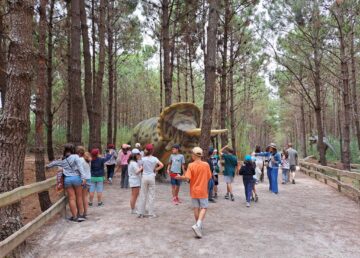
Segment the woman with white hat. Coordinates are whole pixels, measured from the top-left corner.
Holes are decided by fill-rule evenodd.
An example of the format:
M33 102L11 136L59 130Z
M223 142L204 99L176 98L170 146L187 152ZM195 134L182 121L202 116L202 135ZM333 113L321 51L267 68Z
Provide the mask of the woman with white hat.
M129 179L129 185L131 189L131 196L130 201L131 213L134 214L136 213L135 208L136 202L139 195L141 184L141 173L143 169L143 167L139 165L139 160L141 160L141 154L139 150L135 148L135 149L132 150L131 155L129 159L128 173Z
M277 152L277 148L275 143L271 143L269 146L269 151L267 152L255 153L255 156L259 156L270 157L269 167L270 169L270 189L273 193L278 194L278 172L279 166L281 163L281 157L279 153Z

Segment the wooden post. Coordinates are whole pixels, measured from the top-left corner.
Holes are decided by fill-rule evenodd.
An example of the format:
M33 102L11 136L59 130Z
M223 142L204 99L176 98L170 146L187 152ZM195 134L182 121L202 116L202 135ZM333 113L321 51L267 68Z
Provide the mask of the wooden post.
M341 182L341 178L339 174L337 175L337 179L340 183ZM338 191L341 192L341 186L342 185L338 184Z

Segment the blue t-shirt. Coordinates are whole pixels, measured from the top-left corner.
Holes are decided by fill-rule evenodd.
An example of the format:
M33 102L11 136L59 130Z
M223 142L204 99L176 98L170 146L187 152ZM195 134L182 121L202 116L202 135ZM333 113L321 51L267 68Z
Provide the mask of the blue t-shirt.
M169 163L171 163L170 171L173 173L180 174L182 170L182 165L185 164L185 159L183 155L181 154L171 154L171 155L169 159Z

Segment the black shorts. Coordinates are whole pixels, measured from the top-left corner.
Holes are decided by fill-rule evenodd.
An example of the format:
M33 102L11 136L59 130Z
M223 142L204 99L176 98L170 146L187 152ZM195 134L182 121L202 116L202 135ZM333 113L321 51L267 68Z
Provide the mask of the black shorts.
M219 183L218 179L218 175L214 175L215 180L214 181L215 185L218 185Z
M291 172L295 172L296 170L296 165L290 165L290 170Z

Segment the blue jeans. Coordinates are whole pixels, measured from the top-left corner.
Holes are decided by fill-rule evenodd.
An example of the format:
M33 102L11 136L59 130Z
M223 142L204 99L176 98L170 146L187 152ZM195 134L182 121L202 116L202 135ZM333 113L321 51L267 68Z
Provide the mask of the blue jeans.
M243 178L243 182L245 190L245 192L246 202L250 203L251 199L252 193L253 188L254 180L253 178Z
M81 177L79 176L65 176L64 179L64 186L65 188L81 186L82 182Z
M114 165L106 165L107 169L107 179L111 178L112 180L114 173L115 167L115 163Z
M271 168L271 190L272 192L277 194L278 192L278 167L273 167L275 168Z
M282 180L285 184L286 183L289 181L289 169L284 169L283 167L282 172Z
M129 186L128 168L128 165L121 165L122 172L121 175L121 180L120 184L121 188L128 188Z
M208 198L212 198L213 194L212 196L214 185L214 180L211 178L208 183Z
M273 168L267 167L267 175L269 183L269 191L272 191L272 186L271 173L271 169Z
M177 179L171 177L170 181L172 186L180 186L181 185L181 181Z

